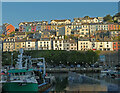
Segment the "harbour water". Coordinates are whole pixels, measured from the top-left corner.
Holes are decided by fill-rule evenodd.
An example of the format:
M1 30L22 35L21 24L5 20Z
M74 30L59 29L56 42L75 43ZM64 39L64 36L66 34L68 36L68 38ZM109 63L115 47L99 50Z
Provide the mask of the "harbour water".
M82 75L79 73L75 74L77 73L72 73L72 75L70 75L66 73L60 73L62 74L55 73L57 74L50 74L54 76L55 76L56 81L53 84L52 88L50 90L51 93L54 91L57 92L62 92L62 93L66 92L83 93L90 93L88 92L93 93L120 93L120 79L116 79L108 77L100 77L100 74L93 73L87 74L89 73L85 74L82 74Z

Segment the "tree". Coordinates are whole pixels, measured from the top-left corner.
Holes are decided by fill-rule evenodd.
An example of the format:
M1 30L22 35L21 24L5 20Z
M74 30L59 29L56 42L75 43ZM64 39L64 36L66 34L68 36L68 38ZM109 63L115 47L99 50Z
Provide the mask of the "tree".
M18 32L20 30L17 28L15 28L15 31Z
M86 18L87 18L87 19L91 17L87 16L83 17Z
M112 17L111 15L107 15L103 18L105 22L113 22Z
M120 12L116 14L112 17L120 17Z

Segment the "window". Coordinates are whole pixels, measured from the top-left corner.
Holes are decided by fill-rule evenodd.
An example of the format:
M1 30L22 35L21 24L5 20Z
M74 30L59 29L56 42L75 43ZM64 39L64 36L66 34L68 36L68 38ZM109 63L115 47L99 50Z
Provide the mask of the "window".
M98 49L101 50L103 49Z
M109 45L106 46L109 47Z
M62 44L59 45L62 46Z
M30 45L27 46L30 47Z
M30 44L30 42L27 43Z

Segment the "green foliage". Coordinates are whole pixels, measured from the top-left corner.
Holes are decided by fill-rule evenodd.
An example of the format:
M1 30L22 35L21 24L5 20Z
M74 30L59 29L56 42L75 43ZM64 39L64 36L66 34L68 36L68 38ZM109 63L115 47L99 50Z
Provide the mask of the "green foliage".
M11 52L3 52L2 55L2 63L3 67L5 65L10 65L11 63ZM13 62L14 66L16 62L15 61L16 57L17 59L18 52L13 52L13 60L14 58Z
M87 19L91 17L87 16L83 17L86 18L87 18Z
M111 15L107 15L103 18L105 22L112 22L113 20L112 21L112 16Z
M120 12L116 14L112 17L120 17Z
M44 57L47 63L51 65L60 65L58 64L71 65L82 64L82 62L90 64L91 63L93 63L97 61L98 59L98 53L95 52L91 50L85 52L79 51L66 51L60 50L62 51L58 50L60 51L56 50L33 50L29 51L24 51L24 55L29 55L33 58L35 58ZM9 52L4 52L3 55L3 65L10 65L11 61L11 53ZM13 59L17 58L18 52L13 52L14 54L13 58L15 58ZM15 61L14 59L14 63L15 65Z

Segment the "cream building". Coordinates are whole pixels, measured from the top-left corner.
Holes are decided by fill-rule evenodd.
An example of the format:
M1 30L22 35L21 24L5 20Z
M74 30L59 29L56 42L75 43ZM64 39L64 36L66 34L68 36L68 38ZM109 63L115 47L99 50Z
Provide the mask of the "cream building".
M97 50L106 51L113 51L113 42L96 42L95 41Z
M74 18L74 22L78 23L76 22L80 23L78 22L83 23L98 23L99 22L98 18L94 17L93 18L87 17L83 17L85 18Z
M64 50L63 45L64 36L58 36L60 37L55 37L53 40L53 50Z
M37 49L36 40L37 39L34 39L30 40L26 40L26 46L25 50L36 50Z
M24 39L20 40L16 40L15 43L15 51L19 51L20 47L21 48L25 49L26 47L26 40Z
M3 51L14 51L15 49L15 39L13 38L6 38L5 40L4 38L3 45Z
M92 49L92 43L89 41L88 40L86 41L81 40L81 42L79 39L78 44L78 50L80 50L84 51Z
M85 24L81 24L83 25L81 27L78 31L80 35L80 37L88 37L89 35L89 25Z
M41 39L37 41L38 49L39 50L51 50L51 40L49 39Z
M63 20L51 20L50 24L53 25L62 25L71 24L71 20L70 19L67 19Z

